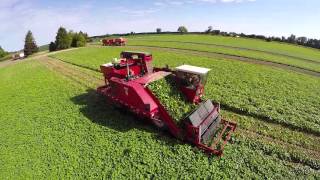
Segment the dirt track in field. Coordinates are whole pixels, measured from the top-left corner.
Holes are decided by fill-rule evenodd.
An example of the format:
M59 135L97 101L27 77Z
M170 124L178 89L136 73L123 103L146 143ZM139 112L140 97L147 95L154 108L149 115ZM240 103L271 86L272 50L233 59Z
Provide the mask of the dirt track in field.
M55 54L61 52L73 50L74 50L79 48L69 48L71 49L67 49L53 52L46 53L48 52L40 52L24 59L18 60L11 61L13 60L8 60L0 62L0 68L8 66L22 62L34 59L38 59L40 58L47 57L49 55Z
M184 49L176 48L161 47L153 46L128 46L130 47L140 49L142 48L146 49L155 50L163 50L172 52L188 54L192 55L196 55L204 57L213 58L221 58L229 60L233 60L245 62L253 64L263 65L271 67L279 68L292 71L299 73L305 74L317 77L320 77L320 72L318 72L311 70L305 69L303 68L290 65L279 63L264 60L249 58L240 56L230 55L219 53L208 52L202 51Z
M174 41L163 41L157 40L159 41L152 40L136 39L134 40L142 41L159 42L167 42L187 44L203 45L215 47L221 47L238 50L245 50L257 52L266 53L274 55L286 57L299 60L306 61L318 64L320 64L320 62L318 61L313 60L305 58L298 57L285 54L273 52L261 50L247 48L232 46L223 45L210 43L202 43L192 42Z

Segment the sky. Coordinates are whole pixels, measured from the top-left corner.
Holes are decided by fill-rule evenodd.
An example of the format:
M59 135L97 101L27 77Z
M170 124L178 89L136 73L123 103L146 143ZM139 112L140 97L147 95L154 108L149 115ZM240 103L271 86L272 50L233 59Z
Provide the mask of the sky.
M90 36L116 33L139 32L154 32L158 27L165 31L176 31L179 25L185 25L189 31L205 31L209 26L213 26L213 29L219 29L223 31L251 34L260 34L270 36L288 36L292 34L320 39L320 0L147 0L107 0L57 0L53 1L47 0L0 0L0 44L6 51L13 51L23 49L24 38L28 30L32 31L38 45L42 45L47 44L54 40L58 28L62 26L70 30L87 32Z

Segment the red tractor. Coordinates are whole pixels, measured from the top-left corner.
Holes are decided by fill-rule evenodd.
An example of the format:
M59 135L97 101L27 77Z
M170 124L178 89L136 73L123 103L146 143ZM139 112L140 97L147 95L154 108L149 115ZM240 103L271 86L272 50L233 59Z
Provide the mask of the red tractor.
M222 156L224 147L231 137L231 134L235 131L237 124L234 122L228 121L220 117L220 105L212 102L211 100L202 100L201 98L204 93L204 87L206 83L207 75L210 69L187 65L178 66L173 70L167 68L154 68L152 65L152 57L151 53L126 51L121 53L121 59L116 63L108 63L100 66L102 72L105 78L105 85L97 88L98 93L106 97L108 101L118 107L121 107L130 111L141 117L149 119L152 123L161 128L167 130L174 136L179 139L189 141L210 154ZM153 93L147 86L151 82L159 80L167 76L173 76L182 93L190 103L198 104L197 108L192 111L189 115L182 120L182 125L177 125L173 119L165 108Z
M102 42L103 44L101 45L106 46L125 46L127 42L127 39L123 38L119 37L121 38L119 38L103 39Z

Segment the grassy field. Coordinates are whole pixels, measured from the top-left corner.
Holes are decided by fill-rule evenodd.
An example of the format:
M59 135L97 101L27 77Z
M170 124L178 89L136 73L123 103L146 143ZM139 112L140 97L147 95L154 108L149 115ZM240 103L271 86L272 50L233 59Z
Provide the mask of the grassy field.
M289 161L280 159L278 153L273 146L264 144L239 134L234 138L233 143L228 145L223 158L209 157L202 152L188 144L177 141L152 127L136 119L131 115L115 111L101 100L88 86L94 86L81 79L73 80L62 74L51 71L37 61L28 61L12 66L0 69L0 93L6 98L1 98L0 103L2 107L9 107L0 109L1 115L0 120L1 136L0 143L2 147L0 151L0 173L2 178L113 178L155 178L159 179L176 178L231 178L236 176L250 178L268 177L273 178L314 178L319 177L319 173L306 166L293 164Z
M87 47L50 55L50 59L44 55L31 57L35 60L21 61L9 66L0 66L0 115L0 179L64 179L69 178L76 179L152 179L229 179L237 177L248 179L320 179L320 79L316 77L272 67L219 58L211 58L156 49L152 50L155 66L162 67L167 64L171 67L186 64L206 67L211 69L206 87L206 97L221 103L223 117L238 122L238 129L225 149L223 158L207 155L197 148L189 144L178 140L131 114L112 107L100 96L95 92L95 88L104 82L99 70L99 66L110 61L124 50L150 50L150 48L134 47ZM224 39L226 37L188 35L188 41L201 42L204 37L212 43L253 48L250 43L255 43L265 51L290 54L296 56L292 51L303 52L301 57L313 59L317 57L315 50L284 44L267 43L262 41L230 38ZM144 39L152 39L167 40L173 36L140 36ZM174 41L183 41L184 35L174 37ZM190 43L188 48L203 47L202 45L192 47Z
M6 56L1 58L0 59L0 63L1 61L10 60L12 58L10 54Z
M275 42L268 42L261 40L254 39L248 38L243 38L227 37L221 36L199 35L153 35L151 36L134 36L129 39L151 40L168 41L189 42L202 43L213 44L232 47L246 48L254 50L258 50L267 52L276 53L307 59L320 62L320 50L290 44Z

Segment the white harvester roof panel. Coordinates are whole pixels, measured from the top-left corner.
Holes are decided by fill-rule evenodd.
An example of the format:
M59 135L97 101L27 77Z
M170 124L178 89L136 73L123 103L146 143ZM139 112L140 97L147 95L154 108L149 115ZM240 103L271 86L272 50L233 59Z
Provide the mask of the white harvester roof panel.
M203 75L207 74L211 69L194 66L188 65L182 65L177 67L176 66L176 70L184 72L196 74Z

